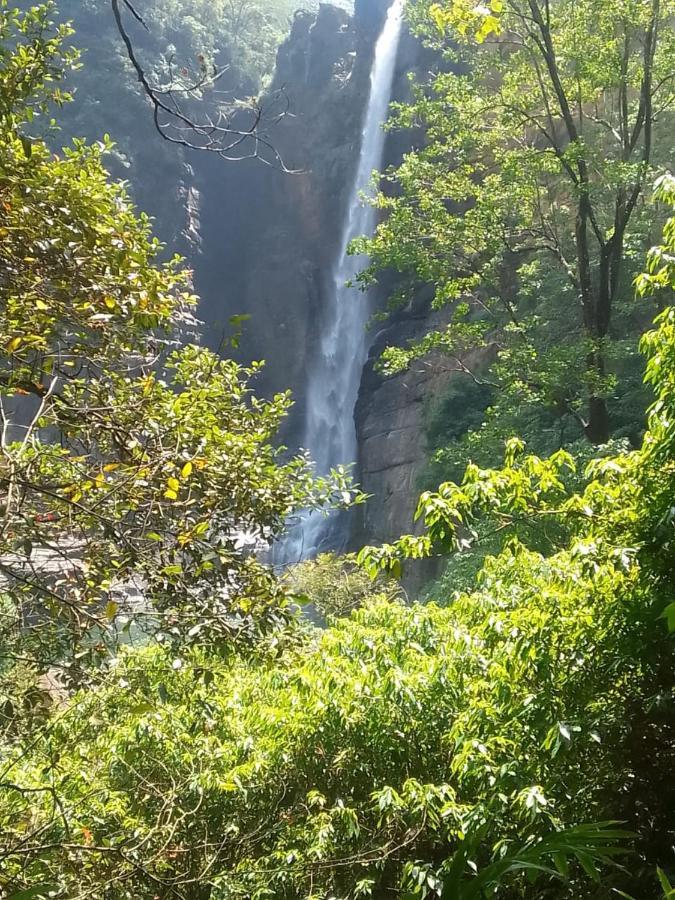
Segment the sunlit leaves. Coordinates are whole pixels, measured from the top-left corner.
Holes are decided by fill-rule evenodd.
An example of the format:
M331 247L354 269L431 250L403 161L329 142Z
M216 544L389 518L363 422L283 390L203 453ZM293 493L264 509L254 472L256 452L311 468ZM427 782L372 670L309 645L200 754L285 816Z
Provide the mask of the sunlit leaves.
M527 868L547 885L554 880L607 869L625 841L625 833L611 825L565 830L564 822L597 819L597 798L626 776L619 745L626 735L626 707L635 701L657 638L648 598L631 575L619 575L609 566L587 581L579 564L565 554L551 561L521 550L488 566L480 591L460 597L450 608L407 606L381 598L366 600L362 609L318 635L278 634L254 656L221 656L196 649L127 651L103 690L82 695L50 739L61 748L59 788L69 805L71 828L91 827L98 846L120 840L143 849L144 868L172 883L209 864L209 884L223 891L290 888L298 895L356 885L363 896L392 884L403 894L426 886L431 897L441 883L463 900L475 897L479 885L510 884ZM41 860L52 875L92 886L125 876L125 862L101 869L96 851L83 856L76 875L66 871L56 850ZM58 829L46 796L33 812L48 829ZM153 879L136 869L138 897L154 897ZM14 780L31 779L38 761L17 762ZM180 841L181 854L153 856L170 838ZM554 755L546 742L553 727L566 745ZM20 816L26 801L17 796L4 816ZM631 596L632 627L625 627L626 597Z
M76 65L77 55L64 45L72 31L68 26L55 24L55 4L49 1L22 9L10 0L0 0L0 41L13 44L12 53L4 55L0 69L0 120L2 127L18 130L38 116L47 112L50 104L61 105L70 98L59 86L58 82L64 78L65 72ZM23 157L30 158L35 147L29 138L21 137L17 148ZM7 232L0 232L1 237Z
M560 450L546 460L526 455L523 442L517 438L507 441L504 468L486 471L473 464L468 465L461 485L449 482L421 495L415 516L425 526L422 535L405 535L392 545L375 548L367 547L360 552L359 560L372 575L381 570L400 576L402 560L423 558L433 553L462 550L470 546L474 526L480 518L494 520L496 528L504 531L517 525L520 521L531 522L548 518L556 512L563 517L569 510L561 506L566 494L564 475L575 471L574 460L569 453Z
M500 22L499 15L504 7L502 0L493 0L488 5L465 0L453 0L448 3L435 3L429 7L428 14L433 23L441 34L453 34L458 35L462 38L475 40L479 44L484 42L490 35L500 33Z
M534 434L550 424L560 443L587 436L605 443L608 429L594 429L595 407L613 406L617 420L622 390L639 391L630 365L640 330L652 317L647 305L637 306L630 285L648 245L648 219L639 201L650 176L649 166L666 160L675 99L672 76L675 54L670 21L673 5L592 0L556 3L458 0L414 0L407 9L416 31L448 60L422 84L415 84L412 103L394 106L393 127L424 128L427 140L384 176L390 184L376 202L385 213L374 237L358 241L355 248L371 257L361 282L371 284L381 270L395 269L403 282L398 303L433 292L433 307L446 307L447 330L436 329L405 347L386 347L379 367L386 374L396 374L432 353L426 363L435 368L442 352L450 356L449 368L492 383L499 398L486 414L488 428L472 430L473 447L460 447L460 453L492 449L494 431L537 419ZM650 261L651 272L639 278L641 292L667 277L656 247ZM652 14L658 17L653 58L645 61L644 50ZM649 116L655 120L645 129L644 84L653 85ZM629 276L607 282L609 258ZM629 427L634 434L640 430L639 412ZM575 224L587 219L582 240ZM578 216L581 196L590 206Z
M648 254L647 263L647 271L638 275L635 281L638 292L642 295L650 295L662 291L675 290L675 216L670 216L664 226L662 243L651 248ZM654 192L654 200L665 205L672 211L675 206L675 176L669 172L665 172L656 182Z
M114 146L107 135L95 146L78 139L57 155L43 141L20 133L26 122L56 99L53 88L72 61L62 44L69 32L51 24L51 3L22 12L0 1L0 86L5 85L0 111L0 327L0 399L3 403L2 472L5 495L0 554L3 581L13 586L16 609L49 611L25 635L25 657L43 671L53 663L66 664L68 681L106 665L117 644L136 634L213 642L245 634L248 640L286 615L287 602L272 573L253 553L276 537L292 509L351 503L355 496L345 471L315 480L306 457L284 458L275 436L291 402L286 393L265 401L254 396L252 383L262 364L244 369L205 350L180 344L179 329L196 325L189 310L197 303L180 260L161 261L163 246L152 236L149 218L135 210L124 185L111 182L103 162ZM133 605L125 601L129 592L143 597Z

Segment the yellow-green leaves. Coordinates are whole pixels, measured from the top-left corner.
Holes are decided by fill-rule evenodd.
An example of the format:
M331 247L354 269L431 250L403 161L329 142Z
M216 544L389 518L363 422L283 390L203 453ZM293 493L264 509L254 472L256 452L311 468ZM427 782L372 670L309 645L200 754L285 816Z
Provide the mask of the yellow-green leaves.
M111 599L106 605L105 612L106 618L110 621L114 620L119 610L119 604Z
M479 43L483 43L489 36L499 34L501 26L499 16L504 7L503 0L492 0L487 5L481 2L475 3L471 0L452 0L447 3L436 3L431 6L428 13L430 18L440 33L450 37L474 40Z
M408 605L365 592L361 609L310 635L275 633L271 653L228 653L181 647L167 641L122 653L110 679L95 691L81 694L56 729L21 759L12 783L35 787L40 781L49 749L56 755L76 823L93 822L105 834L124 832L126 852L142 854L151 840L171 848L180 829L180 853L145 857L134 887L141 900L155 896L157 879L179 881L186 871L208 871L221 888L251 896L327 896L337 883L345 896L366 896L381 892L423 899L419 884L467 900L519 888L522 873L541 878L542 889L571 877L582 891L622 853L628 834L607 820L605 803L635 770L630 709L652 710L653 618L648 591L605 568L591 577L565 552L549 560L522 550L493 560L480 587L443 608L435 604ZM86 853L92 864L75 870L64 853L54 855L51 869L68 891L125 885L126 865L97 840ZM66 842L47 791L37 796L20 794L0 812L6 835L30 813L42 844ZM24 855L26 834L6 864L37 880L41 859ZM173 562L162 571L172 586L181 582L180 566ZM363 862L385 857L394 840L397 851L384 868ZM643 788L648 832L653 797ZM236 840L223 842L223 821ZM561 741L552 753L552 729ZM671 763L664 745L663 770ZM661 762L651 758L647 773Z
M174 476L169 476L166 482L166 489L164 495L165 498L173 501L177 500L181 487L180 480ZM180 478L184 481L188 480L192 473L194 468L194 465L192 461L188 461L180 468Z
M429 8L429 15L432 20L440 32L444 33L449 23L449 15L440 4L436 3Z
M357 560L373 576L383 571L400 578L402 560L427 558L434 553L466 550L476 536L474 530L477 520L488 519L500 532L505 533L522 520L530 521L534 528L540 520L550 521L555 514L563 520L572 510L567 499L566 476L574 474L576 468L573 457L561 449L547 459L525 454L525 444L520 438L511 438L506 442L503 467L499 469L483 469L472 463L467 464L461 484L446 481L434 491L424 492L420 497L414 519L424 524L422 535L406 534L392 544L362 549Z

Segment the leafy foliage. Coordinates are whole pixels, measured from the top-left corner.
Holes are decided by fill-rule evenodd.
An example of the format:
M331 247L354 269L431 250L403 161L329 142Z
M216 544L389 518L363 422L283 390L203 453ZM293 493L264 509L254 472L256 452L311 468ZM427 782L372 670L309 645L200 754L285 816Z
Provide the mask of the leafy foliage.
M453 379L439 398L428 398L425 419L426 443L429 455L429 462L421 478L423 488L434 486L443 481L459 477L468 454L462 446L469 436L476 433L484 423L487 411L494 398L494 390L491 385L471 381L463 382Z
M446 68L417 89L413 104L398 107L394 126L426 128L427 145L407 155L399 168L389 173L390 189L376 201L387 214L374 239L357 242L356 250L369 252L373 263L361 276L366 285L384 268L393 268L409 278L403 299L414 293L420 282L434 285L434 306L451 306L451 324L406 348L389 347L381 360L384 372L397 372L434 348L460 360L495 360L492 370L498 401L491 414L502 435L519 409L527 408L527 419L558 420L569 441L585 435L593 444L605 443L612 432L628 427L633 438L641 429L639 414L617 423L616 397L623 392L622 380L635 383L635 337L653 317L647 306L634 300L631 283L649 240L650 216L643 209L644 187L653 165L664 161L672 119L674 53L669 4L619 4L609 9L598 1L548 4L532 0L473 5L456 0L440 3L417 0L408 11L419 33L446 56Z
M149 220L135 212L122 185L110 184L100 156L105 148L76 141L62 156L52 155L42 141L28 139L22 130L48 101L60 100L57 69L71 58L61 55L62 30L40 43L49 26L49 5L20 14L0 7L1 78L16 91L11 113L0 121L0 346L0 378L3 511L0 533L0 574L25 627L18 655L36 656L41 666L75 660L106 659L110 648L102 636L114 638L118 625L127 635L138 618L144 632L212 640L246 631L284 604L270 572L245 550L278 534L291 508L322 503L346 488L345 477L314 482L304 456L282 463L273 438L291 400L284 394L265 402L254 397L249 384L261 366L244 369L195 346L180 346L176 330L194 327L189 309L196 303L178 259L160 264L161 245L150 236ZM27 66L30 94L16 73ZM145 599L130 605L129 594L140 593Z
M485 563L477 584L447 606L412 606L376 596L323 632L277 631L252 654L214 654L208 647L175 652L163 646L126 651L98 689L80 693L35 741L29 753L9 753L3 777L4 878L12 892L48 884L53 896L101 896L125 889L138 898L173 892L188 897L335 897L478 898L496 893L528 899L562 882L573 896L653 896L653 853L668 853L673 825L671 788L673 642L660 615L672 592L672 517L664 519L663 504L672 504L672 379L675 369L669 309L646 344L657 349L647 372L658 396L643 449L592 462L582 493L567 489L564 474L574 463L564 451L547 460L525 456L522 444L510 442L503 470L470 470L462 486L448 485L424 501L428 530L420 540L448 547L484 511L511 528L516 519L557 520L561 531L546 555L519 541ZM629 836L614 820L628 823L640 855L623 871L615 867ZM366 550L363 561L374 568L392 557Z
M634 575L602 570L593 587L581 577L571 590L569 556L550 563L523 551L509 563L512 582L496 566L482 591L443 611L434 606L412 609L380 600L336 624L311 646L272 660L222 662L193 651L176 660L163 650L125 653L108 688L81 696L56 723L31 763L9 764L15 791L8 794L5 822L22 821L28 803L33 811L31 852L6 853L5 870L30 883L58 884L67 897L77 890L99 891L121 879L133 885L135 896L154 896L157 888L210 889L213 896L349 896L395 889L425 896L411 881L416 864L427 872L426 885L454 878L464 897L473 896L473 864L487 884L499 868L517 870L517 861L544 857L577 880L564 833L536 849L536 837L596 813L608 792L618 790L617 807L634 771L624 748L629 735L628 706L653 688L653 663L663 652L664 630L654 627L650 599L635 592ZM41 785L40 762L49 745L58 747L61 761L55 785L64 813L55 812L47 792L43 803L27 790ZM611 855L618 836L611 832L586 843L588 872ZM623 671L620 679L605 667L609 655ZM468 854L467 836L480 831L480 839Z
M478 535L472 527L477 521L491 520L497 529L518 539L529 530L538 537L549 523L571 537L582 536L595 542L598 533L604 536L613 527L628 533L647 512L635 509L641 490L649 490L650 505L654 506L658 497L669 496L670 487L662 481L657 492L652 469L642 466L642 461L666 463L672 452L670 406L672 399L671 373L673 362L670 352L674 314L670 305L657 318L657 328L645 334L642 340L642 348L649 356L645 378L658 396L649 413L649 429L641 451L614 457L602 455L591 460L584 473L587 484L583 491L570 490L564 472L577 473L577 462L569 452L560 450L545 459L525 454L525 443L519 438L507 439L504 466L498 469L484 469L469 463L461 483L447 482L421 496L416 515L425 525L423 534L403 536L396 544L362 550L359 559L375 575L379 570L400 574L402 558L424 558L436 550L467 549ZM664 225L664 243L651 249L648 255L648 271L635 279L641 293L669 292L673 285L673 264L669 251L673 235L673 216ZM657 197L673 207L675 203L672 175L665 175L657 182ZM617 522L616 509L621 511Z
M325 619L346 616L372 598L374 593L383 598L395 599L400 596L400 588L395 582L381 578L375 582L357 565L353 556L337 556L326 553L319 555L316 559L304 561L288 568L284 575L284 580L294 598L303 604L309 604Z

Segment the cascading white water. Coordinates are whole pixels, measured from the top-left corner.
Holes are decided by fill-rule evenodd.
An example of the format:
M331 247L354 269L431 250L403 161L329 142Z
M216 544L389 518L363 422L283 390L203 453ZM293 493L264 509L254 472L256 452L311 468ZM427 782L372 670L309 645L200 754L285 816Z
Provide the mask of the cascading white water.
M363 258L347 255L349 244L355 237L373 234L376 212L371 205L363 202L362 194L369 187L373 171L381 168L385 136L383 128L391 98L393 78L402 24L404 0L395 0L390 7L381 33L376 44L370 79L370 91L363 126L359 161L351 191L338 254L332 275L332 288L329 307L325 312L319 348L308 376L306 418L303 446L311 453L318 474L327 474L334 466L354 464L357 448L354 413L362 371L367 358L369 343L366 325L371 311L366 297L348 285L364 265ZM309 557L323 549L338 549L345 541L344 517L313 514L305 517L299 526L291 531L283 555L287 562Z

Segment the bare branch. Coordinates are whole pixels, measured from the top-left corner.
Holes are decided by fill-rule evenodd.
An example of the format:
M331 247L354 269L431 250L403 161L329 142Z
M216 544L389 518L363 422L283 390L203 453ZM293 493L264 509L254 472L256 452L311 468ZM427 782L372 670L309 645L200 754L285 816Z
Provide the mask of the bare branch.
M124 9L148 32L150 28L130 0L111 0L111 7L116 26L142 91L151 105L155 129L164 140L192 151L205 151L213 153L228 161L255 159L288 173L296 171L287 168L270 135L270 130L290 114L289 102L283 86L264 101L253 99L243 101L214 90L216 84L228 70L228 66L222 67L210 66L200 58L200 72L187 83L174 74L173 60L169 60L169 81L165 84L154 83L141 60L124 20ZM201 108L198 114L189 109L189 105L204 107L203 94L211 90L215 108L210 112Z

